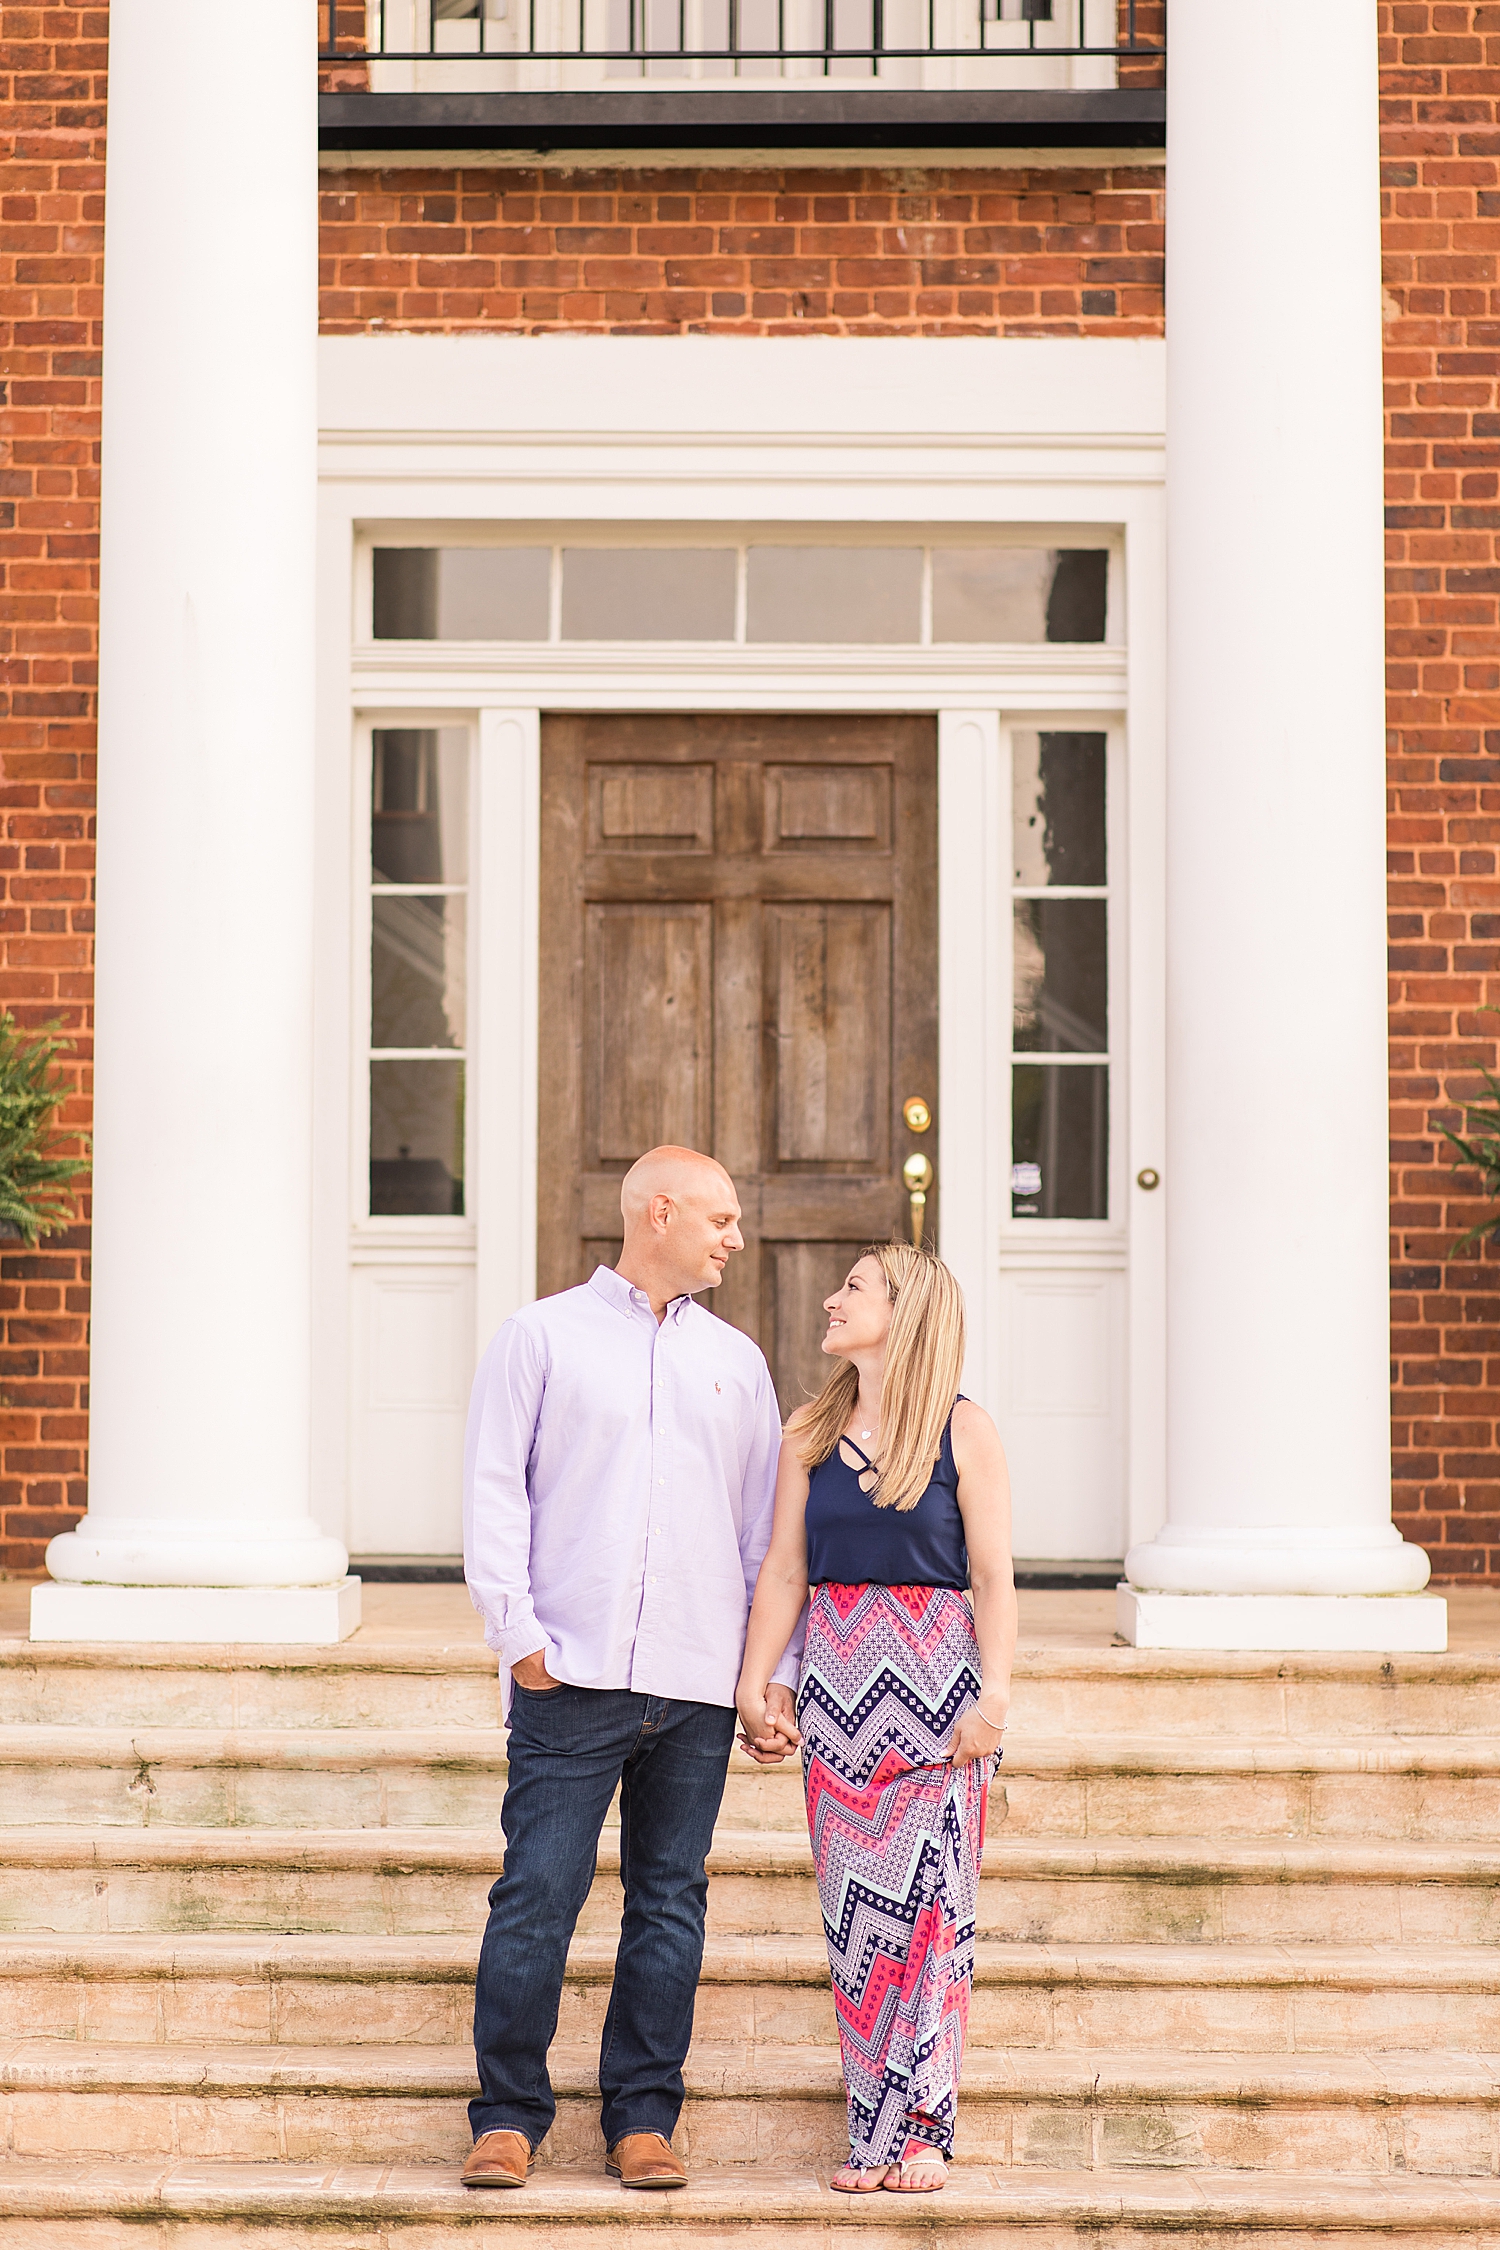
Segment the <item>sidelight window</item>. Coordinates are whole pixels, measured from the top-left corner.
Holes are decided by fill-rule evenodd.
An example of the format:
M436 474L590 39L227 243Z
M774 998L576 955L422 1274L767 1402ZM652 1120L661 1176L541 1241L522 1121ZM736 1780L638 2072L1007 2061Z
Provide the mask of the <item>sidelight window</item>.
M1110 1074L1109 999L1109 895L1106 823L1106 736L1102 733L1018 732L1013 735L1012 844L1013 993L1012 998L1012 1213L1016 1218L1107 1219Z
M376 729L372 738L370 886L369 1205L371 1215L456 1216L464 1213L465 1072L467 1031L468 737L463 728Z

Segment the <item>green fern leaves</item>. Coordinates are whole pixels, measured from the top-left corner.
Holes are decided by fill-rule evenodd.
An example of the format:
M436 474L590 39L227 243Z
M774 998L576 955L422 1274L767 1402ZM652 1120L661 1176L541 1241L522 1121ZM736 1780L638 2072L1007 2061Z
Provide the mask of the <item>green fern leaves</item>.
M56 1114L71 1089L53 1068L55 1055L69 1049L70 1042L56 1037L56 1021L29 1037L20 1033L9 1010L0 1013L0 1223L12 1226L31 1247L40 1237L67 1226L74 1216L74 1200L63 1184L88 1169L87 1158L53 1154L59 1140L53 1130Z

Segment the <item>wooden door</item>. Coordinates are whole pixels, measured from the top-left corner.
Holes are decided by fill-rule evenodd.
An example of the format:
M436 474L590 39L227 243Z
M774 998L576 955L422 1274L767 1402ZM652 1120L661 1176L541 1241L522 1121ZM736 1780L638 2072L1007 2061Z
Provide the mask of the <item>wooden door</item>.
M900 1166L915 1150L936 1156L935 1132L913 1134L901 1116L906 1099L936 1103L936 727L928 717L587 715L542 721L539 1294L570 1286L619 1253L619 1179L644 1149L670 1141L714 1153L734 1177L747 1247L703 1301L762 1344L786 1413L822 1383L822 1303L863 1243L907 1232L910 1212ZM926 1207L929 1237L938 1220L935 1190Z

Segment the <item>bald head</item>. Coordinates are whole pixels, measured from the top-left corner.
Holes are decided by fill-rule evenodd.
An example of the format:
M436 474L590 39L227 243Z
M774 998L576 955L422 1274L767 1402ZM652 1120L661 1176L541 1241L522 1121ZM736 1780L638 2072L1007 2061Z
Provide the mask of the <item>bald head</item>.
M732 1183L723 1167L710 1157L685 1147L665 1143L645 1153L625 1175L621 1188L621 1211L627 1234L646 1214L653 1199L663 1195L677 1202L696 1196L724 1199L724 1195L738 1209Z
M658 1316L674 1298L718 1286L729 1257L744 1246L739 1228L740 1206L731 1179L719 1162L693 1149L667 1144L648 1151L626 1174L620 1190L625 1239L617 1270L647 1293Z

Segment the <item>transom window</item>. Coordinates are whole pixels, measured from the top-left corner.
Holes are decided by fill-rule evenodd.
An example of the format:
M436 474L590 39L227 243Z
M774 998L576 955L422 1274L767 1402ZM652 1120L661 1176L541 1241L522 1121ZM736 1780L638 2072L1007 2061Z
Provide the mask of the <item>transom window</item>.
M1011 1211L1016 1218L1107 1219L1110 1055L1108 970L1109 898L1106 827L1106 736L1102 733L1017 731L1013 734L1012 871L1013 954Z
M373 549L373 636L376 640L530 642L711 642L755 644L918 645L1101 643L1108 635L1108 550L1101 546L743 544L613 547L594 545L379 547Z

